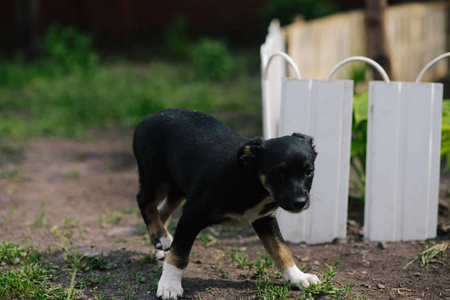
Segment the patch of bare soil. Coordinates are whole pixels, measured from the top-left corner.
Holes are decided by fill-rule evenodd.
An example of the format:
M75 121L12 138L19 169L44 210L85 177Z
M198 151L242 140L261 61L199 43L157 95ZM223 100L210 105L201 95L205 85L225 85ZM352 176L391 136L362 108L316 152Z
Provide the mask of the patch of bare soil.
M84 280L83 294L87 299L102 294L111 299L153 299L158 275L160 271L161 262L147 262L143 259L151 250L142 220L137 209L135 197L138 187L137 169L131 149L132 131L104 131L93 141L56 140L42 139L28 141L24 154L15 159L9 159L1 166L1 170L16 170L15 176L0 176L0 241L12 241L25 245L34 245L45 254L45 259L60 267L57 282L68 286L69 280L67 265L51 231L53 226L72 231L71 247L86 252L93 244L95 256L102 252L106 261L112 264L111 270L94 270L91 275L91 282ZM450 266L434 263L427 268L421 268L417 262L404 269L409 260L430 245L449 239L448 227L450 223L449 198L450 176L444 173L441 179L440 234L436 240L398 243L385 243L365 242L361 236L362 206L357 203L350 204L349 236L348 240L319 245L289 244L299 267L304 265L306 270L317 274L326 269L326 264L339 262L335 282L337 286L354 285L352 296L363 296L369 299L450 299ZM255 261L265 250L250 229L238 230L215 227L212 232L219 236L216 240L197 239L191 255L191 260L184 277L185 299L197 299L198 294L202 299L255 299L256 279L252 276L255 271L239 267L237 262L231 259L231 254L240 250L244 258L248 257L248 262ZM270 278L280 286L282 281L273 268L269 270ZM88 275L80 271L81 279Z

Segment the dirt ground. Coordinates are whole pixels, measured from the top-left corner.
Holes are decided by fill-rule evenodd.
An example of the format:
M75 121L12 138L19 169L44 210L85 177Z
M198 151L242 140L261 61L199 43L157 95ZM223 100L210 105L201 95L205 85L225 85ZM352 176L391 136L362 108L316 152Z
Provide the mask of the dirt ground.
M68 286L67 268L51 229L55 226L72 231L71 244L74 249L87 252L90 246L94 246L93 255L103 252L105 260L113 264L112 270L94 270L93 277L107 276L108 280L100 286L88 286L81 291L88 299L102 293L110 299L155 299L154 285L161 262L145 263L142 258L152 250L134 199L138 188L137 170L131 149L132 131L107 130L97 134L96 138L86 141L40 139L28 141L23 154L15 155L4 160L1 170L17 170L10 176L0 176L0 240L36 246L45 254L46 259L60 267L57 282ZM408 261L429 245L449 240L450 210L450 175L446 173L441 176L440 223L439 237L435 240L397 243L380 243L364 241L361 235L362 206L354 203L350 205L349 236L348 240L319 245L289 244L297 264L318 275L331 263L339 262L335 282L336 286L353 285L352 296L363 296L369 299L450 299L450 268L449 261L444 265L436 263L422 269L417 262L404 269ZM210 232L218 236L208 244L199 238L192 249L191 261L182 280L186 299L226 299L255 299L255 280L245 269L238 268L229 256L239 250L252 262L265 250L250 229L239 230L215 227ZM271 277L274 282L281 285L282 281L272 269Z

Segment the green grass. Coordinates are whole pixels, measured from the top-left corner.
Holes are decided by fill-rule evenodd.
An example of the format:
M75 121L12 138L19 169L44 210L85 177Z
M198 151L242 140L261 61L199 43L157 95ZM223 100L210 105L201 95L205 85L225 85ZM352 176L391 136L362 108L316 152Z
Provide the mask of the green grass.
M0 270L0 299L67 299L68 292L63 287L52 282L53 276L52 264L43 264L41 261L42 255L32 247L24 247L11 242L7 242L3 241L0 245L0 261L1 265ZM75 299L79 297L78 292L74 296Z
M238 53L236 59L240 64L229 79L219 81L203 80L196 78L194 66L188 62L154 60L146 63L134 63L118 60L96 66L89 72L72 71L63 73L49 70L55 67L50 63L39 62L32 64L25 64L19 61L8 62L0 62L0 137L23 138L40 136L85 137L90 129L109 126L134 127L144 117L156 111L173 107L189 108L208 113L237 112L253 115L259 115L260 107L260 88L259 75L251 76L249 71L253 68L246 60L251 55L247 53Z
M350 295L353 287L350 283L343 287L339 287L333 282L333 278L336 274L336 269L339 263L333 263L326 268L319 277L320 283L316 285L312 284L304 289L300 295L292 293L291 285L287 283L281 285L277 285L270 280L265 275L256 281L255 294L256 299L270 300L281 299L295 299L299 300L314 299L318 296L325 296L329 299L352 300L360 299L362 300L367 298L361 297L355 297Z

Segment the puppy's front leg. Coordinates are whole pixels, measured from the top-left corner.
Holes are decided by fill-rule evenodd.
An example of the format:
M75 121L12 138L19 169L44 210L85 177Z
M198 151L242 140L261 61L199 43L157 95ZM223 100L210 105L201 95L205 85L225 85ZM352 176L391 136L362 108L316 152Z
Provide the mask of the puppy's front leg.
M289 282L298 288L306 287L310 285L320 283L317 275L304 273L296 266L291 253L284 240L279 229L277 221L275 217L268 216L255 221L252 225L259 237L263 245L274 261L279 270L280 270L285 281Z

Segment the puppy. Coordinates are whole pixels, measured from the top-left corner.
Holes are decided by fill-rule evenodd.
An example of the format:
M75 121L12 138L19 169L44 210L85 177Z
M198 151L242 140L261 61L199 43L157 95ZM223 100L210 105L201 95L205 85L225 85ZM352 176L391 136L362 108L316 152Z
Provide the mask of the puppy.
M292 255L281 234L276 219L276 212L279 207L296 214L309 207L309 196L314 174L314 163L316 156L312 137L295 133L289 136L266 140L259 138L250 140L243 137L208 115L183 109L169 109L154 114L146 118L138 125L134 135L133 148L138 165L140 189L137 199L142 216L147 226L152 242L156 249L166 251L170 250L163 265L163 272L158 285L157 296L166 299L176 299L184 293L181 284L183 273L188 264L190 252L195 239L201 230L213 224L221 224L235 226L252 226L286 281L299 288L318 283L318 276L301 272L295 264ZM173 211L186 199L174 238L165 230Z

